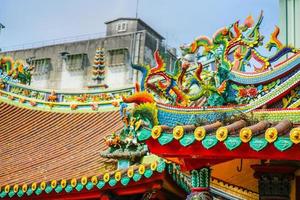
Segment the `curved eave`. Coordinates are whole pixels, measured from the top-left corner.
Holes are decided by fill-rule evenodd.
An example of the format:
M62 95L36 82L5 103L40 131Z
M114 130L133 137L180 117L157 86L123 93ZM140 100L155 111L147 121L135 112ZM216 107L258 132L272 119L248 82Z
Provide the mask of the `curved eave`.
M296 54L273 67L272 71L271 69L270 69L264 72L260 72L248 73L242 72L232 71L230 75L230 80L240 84L248 84L246 85L252 84L257 85L255 84L260 84L267 83L275 79L281 78L282 77L286 75L290 72L294 70L299 70L300 64L300 53Z
M142 164L138 166L131 166L130 168L122 170L116 170L112 172L90 177L74 178L70 180L66 180L64 187L61 180L57 180L57 184L52 184L52 181L41 182L37 184L35 189L32 189L34 183L27 184L24 190L24 185L13 184L7 192L5 188L0 193L0 198L9 199L18 199L22 197L26 198L27 197L31 199L65 199L69 197L71 198L77 197L79 194L86 199L100 198L104 195L107 195L107 191L113 190L115 194L119 196L145 193L150 190L158 190L163 187L164 173L166 165L164 161L162 160L156 163L155 169L152 164ZM128 176L128 171L132 169L132 175ZM110 178L105 178L106 175ZM96 178L96 181L92 180ZM141 169L143 167L143 172ZM118 172L119 176L117 177ZM82 179L85 178L85 181Z
M294 124L294 128L290 121L286 120L274 122L264 121L270 125L263 127L259 123L246 127L246 125L238 127L237 124L240 120L226 126L219 125L212 131L208 133L196 131L196 127L193 125L170 127L163 129L159 129L155 127L151 130L144 127L139 134L139 141L145 141L149 148L150 152L165 158L173 158L184 167L188 169L196 168L210 164L214 164L228 160L237 158L254 159L295 160L300 160L299 154L300 152L300 140L299 136L300 132L299 125ZM245 132L243 128L249 129L254 126L253 133ZM299 118L299 112L295 112L294 117ZM202 126L200 130L208 126L213 126L213 124ZM225 136L223 132L224 129L228 130ZM182 129L182 133L178 133L178 128ZM280 129L278 126L285 127ZM231 127L230 130L225 127Z
M300 161L299 152L300 154L300 145L293 145L289 149L282 151L278 150L273 144L264 144L266 145L263 150L256 151L251 148L249 144L245 143L240 144L237 148L233 150L229 150L223 142L219 142L212 147L207 149L200 143L196 142L193 144L187 147L182 146L178 141L173 141L165 145L160 145L157 140L151 139L147 140L146 142L149 148L150 152L159 156L168 158L169 157L173 157L180 158L181 163L180 164L184 165L186 169L191 169L208 165L209 163L214 164L228 160L238 158L260 159L287 160L296 160ZM259 140L256 142L257 147L261 147L264 143ZM283 147L286 143L285 140L282 140L281 144Z

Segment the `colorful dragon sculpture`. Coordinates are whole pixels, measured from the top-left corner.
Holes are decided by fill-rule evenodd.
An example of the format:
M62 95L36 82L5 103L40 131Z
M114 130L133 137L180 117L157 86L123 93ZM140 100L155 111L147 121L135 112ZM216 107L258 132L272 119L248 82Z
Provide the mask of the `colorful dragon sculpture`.
M156 67L152 68L149 66L132 65L133 68L138 70L142 72L141 88L141 92L137 92L132 96L127 98L123 98L124 101L129 103L134 102L152 102L153 96L152 99L148 92L153 92L158 99L162 98L172 104L185 106L189 105L190 101L194 101L198 100L202 98L209 98L210 102L212 99L209 97L223 94L226 87L226 83L223 79L222 83L217 86L208 83L211 82L215 82L210 75L210 72L204 71L201 63L198 63L197 68L194 73L191 77L187 78L187 74L188 70L192 65L188 62L178 59L175 64L175 69L172 74L166 70L165 65L158 51L154 54L157 65ZM193 94L191 91L191 87L196 84L201 90L197 93ZM200 75L203 73L209 74L209 76L203 77ZM225 101L222 98L221 101Z
M252 59L261 64L261 66L252 65L252 69L257 72L262 72L267 70L276 61L288 53L299 53L298 49L283 45L277 38L280 29L276 27L265 47L270 51L274 48L276 52L271 56L267 57L260 54L257 48L263 45L263 37L260 33L259 29L263 18L263 13L262 11L256 23L255 24L252 16L247 17L242 25L238 21L227 27L222 28L215 33L212 39L202 35L189 45L181 46L182 56L176 61L172 72L167 71L163 60L158 51L154 52L154 58L156 62L156 67L131 64L133 68L140 71L142 75L140 86L143 93L138 92L128 99L132 102L137 102L149 101L149 96L147 92L153 93L156 101L179 106L192 106L194 101L199 105L218 106L228 104L238 104L232 83L228 79L232 71L237 71L246 72L246 65L251 66ZM211 58L215 61L216 71L211 71L204 69L201 63L198 59L202 57ZM199 52L201 48L203 52Z
M127 152L144 151L145 147L144 145L138 141L138 135L141 134L142 126L151 127L158 124L157 114L157 110L154 103L142 103L129 112L127 104L125 103L120 104L120 114L124 125L122 129L118 132L110 135L104 138L105 142L109 149L105 154L110 154L116 152L120 153L121 152Z
M8 77L9 80L15 80L23 84L30 84L31 80L31 73L32 67L28 66L25 65L22 61L18 60L14 61L11 57L7 57L5 56L1 58L0 59L0 75Z
M265 47L270 51L275 47L276 51L272 56L267 57L260 54L256 48L263 45L263 37L259 31L260 25L263 19L263 13L262 11L255 25L252 16L248 16L243 24L240 26L238 21L228 27L222 28L215 33L212 40L205 36L201 36L189 45L180 47L184 55L197 53L200 47L203 47L203 52L200 52L200 56L209 55L215 59L219 66L234 70L245 71L245 66L249 64L249 60L252 58L262 64L261 68L254 66L254 70L258 72L265 71L272 63L276 61L284 55L288 53L296 53L300 50L293 47L285 46L277 39L280 31L276 25L275 29ZM228 58L231 54L234 58L232 61Z

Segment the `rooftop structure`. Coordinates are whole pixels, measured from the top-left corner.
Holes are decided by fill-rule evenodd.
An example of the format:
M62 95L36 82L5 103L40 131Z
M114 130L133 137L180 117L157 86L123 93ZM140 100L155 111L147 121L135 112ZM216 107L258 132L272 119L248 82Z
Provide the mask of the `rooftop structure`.
M35 199L168 199L199 199L203 200L218 199L297 199L300 186L300 156L300 99L300 49L283 43L278 38L280 30L277 26L264 45L260 30L263 20L263 12L255 19L250 15L243 21L237 21L217 31L212 38L201 36L189 44L181 47L182 53L170 71L163 56L158 49L153 55L154 64L131 63L131 67L142 75L134 87L110 90L79 91L75 92L35 89L28 85L31 81L31 66L5 57L1 58L0 107L1 112L0 135L3 150L0 165L2 175L0 197L6 199L30 198ZM94 69L97 77L101 78L102 62L100 48L95 58ZM262 55L257 48L264 46L270 51L269 55Z

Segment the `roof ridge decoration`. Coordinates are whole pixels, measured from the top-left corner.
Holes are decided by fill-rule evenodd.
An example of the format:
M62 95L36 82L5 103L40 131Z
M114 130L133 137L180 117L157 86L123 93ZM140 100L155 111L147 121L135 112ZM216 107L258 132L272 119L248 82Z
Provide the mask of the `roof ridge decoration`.
M96 50L96 54L94 59L93 72L92 70L93 76L93 80L96 80L102 82L105 78L105 55L104 48L97 48Z
M23 84L30 84L31 82L31 72L33 69L33 67L28 65L24 64L24 62L20 60L14 60L10 57L6 56L4 56L0 58L0 78L6 80L16 82Z
M201 36L189 45L181 46L182 55L176 62L172 72L166 70L165 63L157 50L154 54L156 63L155 67L132 64L132 67L142 73L142 78L140 83L142 91L150 92L154 94L156 101L172 105L187 107L194 105L201 106L211 106L234 105L247 103L263 95L274 89L285 81L284 79L279 79L270 83L270 79L266 79L269 83L260 84L259 79L251 85L246 85L239 83L234 83L231 79L236 77L236 72L247 74L247 67L251 67L254 72L258 73L267 72L271 75L277 73L277 70L273 72L274 64L281 58L289 53L295 54L298 63L300 50L293 47L283 45L277 38L279 33L279 29L276 25L275 29L265 47L270 51L275 48L275 54L267 57L260 54L258 48L263 45L263 37L259 31L263 16L262 11L255 25L253 19L250 15L242 25L238 21L217 31L211 39L205 36ZM205 69L202 64L203 59L215 59L216 70L212 71ZM291 75L297 73L297 63L293 67ZM252 59L261 64L261 66L254 66ZM189 72L189 69L195 67L196 71ZM203 48L202 52L198 51Z
M19 60L14 61L11 57L3 56L5 57L0 57L0 101L13 105L29 109L33 109L45 111L64 112L85 112L106 111L111 111L116 110L122 100L120 96L129 95L133 93L133 87L110 90L75 91L74 92L42 89L37 89L30 87L32 66L25 65L23 61ZM103 80L104 70L104 49L98 49L95 58L96 79L100 79Z
M146 145L138 141L138 137L143 126L151 127L158 124L157 111L154 104L154 100L152 96L148 93L146 93L145 96L138 96L141 101L134 101L139 104L129 113L128 105L124 102L130 102L135 100L135 96L127 98L123 97L124 103L121 103L120 108L120 114L124 125L122 129L117 133L113 133L105 138L104 139L108 147L106 151L101 152L101 157L112 158L117 158L124 159L135 160L140 158L148 153L148 149ZM139 91L138 85L136 90ZM139 93L138 95L143 94L145 93Z
M119 106L122 101L121 97L124 95L129 95L133 93L133 88L126 88L113 90L103 91L96 91L76 92L72 93L68 92L61 92L54 90L42 90L34 89L30 87L15 83L7 80L2 77L2 80L0 77L0 101L10 104L29 109L33 109L37 110L59 112L93 112L110 111L117 110Z
M277 26L266 47L270 50L274 47L276 54L270 57L264 57L259 54L257 48L262 45L263 36L260 35L259 28L263 18L262 12L255 25L252 17L248 17L245 23L240 25L238 21L217 31L212 40L206 37L199 37L192 44L182 47L183 55L176 61L173 72L167 71L163 60L158 51L153 54L156 62L155 67L132 64L132 67L142 73L142 78L140 84L136 84L136 91L133 95L121 98L127 103L135 103L138 108L146 104L151 105L151 117L159 119L157 124L145 123L137 134L138 141L146 141L151 153L161 156L167 155L177 157L184 156L193 158L194 155L209 159L214 158L224 159L235 158L250 158L294 160L300 160L295 154L291 153L299 150L300 137L299 124L299 108L295 108L300 92L299 88L300 74L300 50L293 47L284 46L277 38L279 31ZM251 84L244 84L245 82L232 81L230 77L238 73L242 75L245 74L244 79L250 78L246 72L246 64L251 64L251 58L262 63L261 69L252 65L255 74L267 74L267 78L262 81L256 80ZM216 71L206 70L200 61L203 57L215 59ZM273 64L288 53L294 53L293 57L282 62L273 71ZM220 149L227 153L223 155L219 154ZM182 149L183 151L174 152L174 149ZM203 52L197 51L203 47ZM230 60L230 54L235 58ZM189 69L194 67L194 71ZM276 150L276 155L272 154Z

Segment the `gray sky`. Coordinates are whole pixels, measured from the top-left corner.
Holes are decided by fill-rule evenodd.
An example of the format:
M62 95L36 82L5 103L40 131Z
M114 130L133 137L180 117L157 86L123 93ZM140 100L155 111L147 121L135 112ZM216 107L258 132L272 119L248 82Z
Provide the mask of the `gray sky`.
M54 39L101 32L105 32L105 21L119 17L135 17L136 4L136 0L0 0L0 22L7 27L0 33L0 46L3 47ZM211 37L216 30L225 25L228 25L239 19L243 22L246 17L251 13L256 19L260 12L260 10L264 10L264 20L262 26L262 32L268 37L273 30L279 19L279 0L139 0L138 14L140 18L150 25L157 31L167 38L167 43L171 46L177 47L182 44L191 42L195 38L200 35L206 35Z

